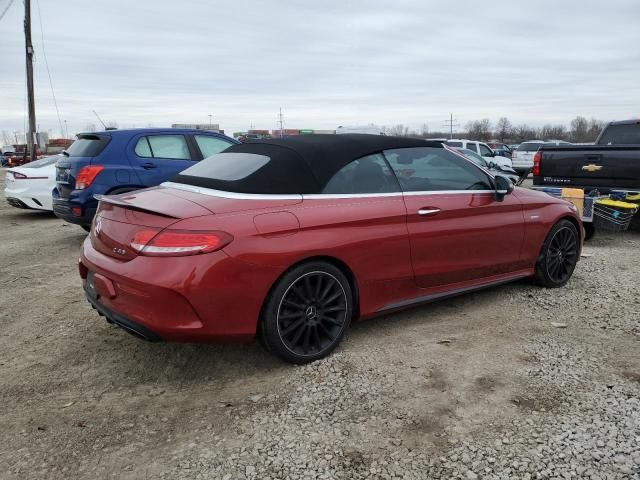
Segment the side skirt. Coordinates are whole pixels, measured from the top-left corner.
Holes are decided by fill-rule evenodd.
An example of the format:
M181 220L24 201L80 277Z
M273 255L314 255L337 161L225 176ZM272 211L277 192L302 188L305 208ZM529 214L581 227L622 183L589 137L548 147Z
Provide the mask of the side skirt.
M466 286L440 292L419 296L414 298L391 303L384 306L373 313L372 317L384 314L418 305L429 303L492 287L526 278L533 276L534 272L532 269L527 269L516 272L512 274L504 275L500 277Z

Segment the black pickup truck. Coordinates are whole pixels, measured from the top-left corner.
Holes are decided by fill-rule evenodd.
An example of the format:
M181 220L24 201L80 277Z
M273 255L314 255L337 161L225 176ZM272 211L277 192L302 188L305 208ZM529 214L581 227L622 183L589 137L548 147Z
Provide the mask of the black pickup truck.
M609 123L600 134L594 145L558 147L542 146L534 157L533 174L533 185L537 187L562 187L583 188L587 194L596 189L605 195L613 190L640 191L640 120L627 120Z

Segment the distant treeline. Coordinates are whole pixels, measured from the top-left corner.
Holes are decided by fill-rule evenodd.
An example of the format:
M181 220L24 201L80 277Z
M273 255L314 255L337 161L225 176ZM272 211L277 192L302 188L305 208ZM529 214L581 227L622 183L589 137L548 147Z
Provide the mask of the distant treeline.
M576 143L586 143L595 141L606 122L593 118L589 120L581 115L573 119L568 127L563 124L546 124L538 128L525 124L513 125L508 118L502 116L494 126L489 119L476 120L466 123L464 131L456 131L453 137L482 141L497 140L503 143L520 143L524 141L538 139L544 140L548 139L563 140ZM387 135L410 136L425 138L449 138L449 131L430 131L425 123L419 131L412 130L400 124L390 127L383 127Z

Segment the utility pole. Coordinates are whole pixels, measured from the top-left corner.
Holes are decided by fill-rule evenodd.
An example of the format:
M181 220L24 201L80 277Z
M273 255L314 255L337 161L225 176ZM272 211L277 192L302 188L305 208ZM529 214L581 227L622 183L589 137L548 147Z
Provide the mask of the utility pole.
M64 122L65 128L65 138L67 139L69 138L68 133L68 128L67 121L65 118Z
M459 123L457 123L457 119L454 119L452 113L450 113L450 118L446 120L445 119L444 125L449 128L450 132L450 139L454 138L453 137L453 128L459 126Z
M34 97L33 66L33 58L34 52L31 37L31 9L30 0L24 0L25 10L24 26L25 38L26 68L27 83L28 105L29 129L27 139L27 148L32 160L35 160L36 136L35 102Z
M284 123L283 117L282 110L280 107L279 113L279 117L280 133L280 137L283 137L284 135L284 131L283 127Z

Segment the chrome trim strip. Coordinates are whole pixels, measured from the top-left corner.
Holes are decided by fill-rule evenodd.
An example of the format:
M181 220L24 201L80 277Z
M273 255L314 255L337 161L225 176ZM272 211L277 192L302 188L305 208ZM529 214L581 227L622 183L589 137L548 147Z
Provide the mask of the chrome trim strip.
M204 187L200 187L172 182L164 182L159 186L167 188L173 188L177 189L205 195L236 199L262 200L277 199L283 199L300 200L307 199L311 200L334 199L365 198L406 196L427 195L479 194L495 194L494 190L452 190L432 191L398 192L383 193L361 194L255 194L251 194L231 192L217 190Z
M210 196L234 199L255 200L271 200L275 199L284 200L302 200L302 194L289 194L285 195L271 194L251 194L241 193L222 191L204 187L200 187L172 182L164 182L159 186L167 188L172 188Z
M402 192L390 192L388 193L359 194L303 194L303 199L338 199L361 198L388 197L395 197L404 195Z
M532 275L519 273L499 280L487 282L472 286L460 288L443 292L427 295L388 304L378 309L375 313L382 313L415 305L433 302L439 300L460 295L474 291L509 283L517 280L530 277Z
M496 192L493 190L443 190L439 191L424 191L408 192L404 192L404 195L410 196L421 195L442 195L465 194L493 194Z

